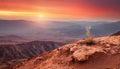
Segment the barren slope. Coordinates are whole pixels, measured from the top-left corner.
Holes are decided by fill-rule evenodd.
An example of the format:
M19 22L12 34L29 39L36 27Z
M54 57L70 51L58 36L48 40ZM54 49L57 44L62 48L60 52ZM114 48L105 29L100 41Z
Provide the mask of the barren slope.
M52 51L47 52L43 54L37 56L24 62L21 64L15 66L14 69L120 69L120 36L106 36L108 37L95 38L94 40L94 44L90 46L87 46L84 42L84 40L81 40L77 42L69 44L66 45Z

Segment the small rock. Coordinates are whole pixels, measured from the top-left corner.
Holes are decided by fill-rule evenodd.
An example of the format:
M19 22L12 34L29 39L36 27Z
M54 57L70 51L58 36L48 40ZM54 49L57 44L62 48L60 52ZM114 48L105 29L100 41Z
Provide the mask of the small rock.
M109 51L112 53L110 54L115 54L117 52L114 50Z
M110 44L106 44L107 47L110 47Z
M69 49L71 50L69 51L73 52L77 50L78 49L76 46Z

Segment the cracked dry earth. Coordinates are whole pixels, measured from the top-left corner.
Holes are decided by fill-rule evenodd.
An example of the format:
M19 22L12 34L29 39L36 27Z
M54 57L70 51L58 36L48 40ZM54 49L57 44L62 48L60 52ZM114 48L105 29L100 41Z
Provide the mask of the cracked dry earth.
M93 41L94 39L94 44L89 46L88 47L85 43L85 40L80 40L80 41L69 44L67 44L57 49L41 54L26 61L20 64L13 67L13 69L120 69L120 36L108 36L106 37L94 38Z

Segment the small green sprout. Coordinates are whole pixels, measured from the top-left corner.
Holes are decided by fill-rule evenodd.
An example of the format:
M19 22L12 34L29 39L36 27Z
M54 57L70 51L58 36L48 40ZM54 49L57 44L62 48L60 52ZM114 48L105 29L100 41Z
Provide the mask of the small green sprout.
M87 26L86 29L86 36L87 38L85 40L86 45L92 45L94 42L92 38L90 28L91 30L91 26Z

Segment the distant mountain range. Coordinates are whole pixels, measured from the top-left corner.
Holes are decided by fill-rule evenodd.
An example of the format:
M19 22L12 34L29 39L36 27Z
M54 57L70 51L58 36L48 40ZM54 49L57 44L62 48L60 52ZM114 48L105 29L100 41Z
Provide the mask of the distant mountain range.
M30 41L29 40L23 37L15 35L2 35L4 36L0 36L0 45L5 45L12 44L16 44L26 42Z
M120 21L112 22L105 22L101 21L100 23L100 21L96 22L86 21L47 21L36 22L21 20L0 20L0 32L1 30L0 34L1 36L5 35L9 35L13 34L19 36L25 36L23 37L36 40L44 40L61 41L65 42L66 41L72 41L81 39L86 37L85 28L90 25L91 27L92 36L95 37L111 35L111 34L116 32L120 30Z
M16 35L6 35L4 36L0 36L0 40L24 40L24 38Z

